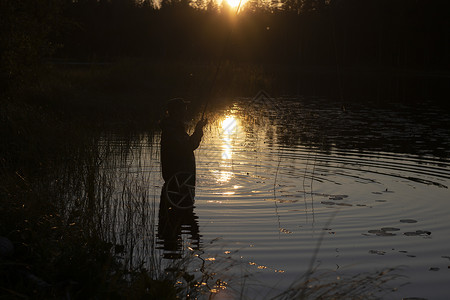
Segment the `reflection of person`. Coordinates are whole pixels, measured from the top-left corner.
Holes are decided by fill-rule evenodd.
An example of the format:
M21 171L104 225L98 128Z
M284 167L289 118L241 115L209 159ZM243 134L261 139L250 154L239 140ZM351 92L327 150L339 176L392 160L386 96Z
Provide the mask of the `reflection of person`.
M161 139L161 156L162 174L163 178L166 183L176 174L180 172L188 173L192 174L194 180L193 185L195 185L195 174L196 172L194 150L198 148L203 134L203 128L206 124L206 120L201 120L196 124L194 133L190 135L186 132L184 123L187 115L187 105L182 99L178 98L169 101L167 107L167 116L159 123L162 130Z
M182 234L189 234L190 246L195 250L200 250L200 238L198 222L193 210L193 206L187 208L181 209L172 206L168 200L163 187L161 194L161 198L159 210L158 233L158 248L164 250L163 257L169 259L176 259L182 257Z

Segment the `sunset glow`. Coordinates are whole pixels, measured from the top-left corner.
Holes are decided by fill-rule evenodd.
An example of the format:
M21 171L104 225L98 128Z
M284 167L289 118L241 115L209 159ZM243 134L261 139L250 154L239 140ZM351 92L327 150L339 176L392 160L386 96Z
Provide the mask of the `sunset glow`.
M226 0L226 2L231 6L229 7L235 8L237 9L240 3L241 8L242 6L247 0Z

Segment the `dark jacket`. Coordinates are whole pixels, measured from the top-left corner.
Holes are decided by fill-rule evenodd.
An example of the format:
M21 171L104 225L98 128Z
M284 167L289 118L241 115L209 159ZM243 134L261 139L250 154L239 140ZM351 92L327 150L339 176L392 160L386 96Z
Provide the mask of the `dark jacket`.
M197 128L191 136L186 133L184 125L181 121L169 117L164 119L159 123L162 130L161 139L161 157L162 175L165 182L167 182L172 176L178 172L187 172L192 174L195 176L196 171L194 150L198 148L203 134L202 130Z

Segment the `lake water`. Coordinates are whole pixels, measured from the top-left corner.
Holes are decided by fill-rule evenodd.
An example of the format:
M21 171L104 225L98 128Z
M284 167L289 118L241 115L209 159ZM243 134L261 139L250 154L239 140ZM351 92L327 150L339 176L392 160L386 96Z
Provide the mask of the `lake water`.
M359 282L351 276L358 274L372 274L390 268L400 277L387 283L378 294L387 299L418 297L429 299L447 299L450 292L450 158L450 115L438 107L424 102L420 105L390 104L381 105L343 104L322 99L274 99L263 97L257 100L239 99L209 113L209 122L200 148L196 150L197 166L196 207L171 217L164 214L166 208L159 206L159 194L163 182L159 172L158 133L144 141L150 152L131 161L132 165L144 170L151 185L149 192L156 205L155 219L159 214L157 245L165 263L176 261L182 251L194 254L193 272L204 272L205 265L211 277L223 280L207 287L217 293L214 299L263 299L278 296L300 281L307 270L315 269L310 277L325 282Z

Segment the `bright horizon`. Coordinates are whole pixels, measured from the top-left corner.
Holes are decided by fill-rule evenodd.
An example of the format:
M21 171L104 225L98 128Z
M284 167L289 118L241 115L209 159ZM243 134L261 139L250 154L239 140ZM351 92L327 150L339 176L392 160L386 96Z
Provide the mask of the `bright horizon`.
M241 6L242 6L248 1L246 0L225 0L230 6L230 7L238 9L237 8L239 5L241 1Z

